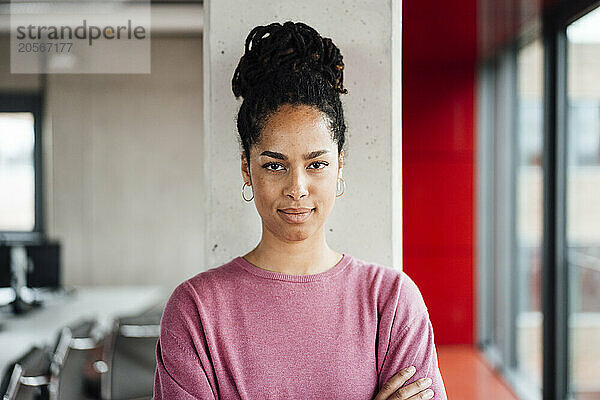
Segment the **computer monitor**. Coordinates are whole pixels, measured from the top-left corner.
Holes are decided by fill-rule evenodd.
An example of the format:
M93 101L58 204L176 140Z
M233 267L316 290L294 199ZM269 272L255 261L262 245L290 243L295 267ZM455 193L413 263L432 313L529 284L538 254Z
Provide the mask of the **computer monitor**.
M11 287L11 271L10 246L5 245L0 243L0 288Z
M31 262L27 270L27 287L34 288L60 288L61 269L60 258L60 246L58 242L45 241L38 243L26 245L27 257Z

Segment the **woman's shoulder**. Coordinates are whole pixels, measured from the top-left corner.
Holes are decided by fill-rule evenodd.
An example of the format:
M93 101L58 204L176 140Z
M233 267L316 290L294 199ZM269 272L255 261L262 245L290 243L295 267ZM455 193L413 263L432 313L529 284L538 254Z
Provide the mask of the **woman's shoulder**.
M368 261L351 255L352 260L351 264L350 273L359 276L361 280L365 280L381 289L394 290L403 290L414 291L417 287L413 280L400 268L381 263Z
M350 272L357 275L356 276L368 286L369 292L377 298L378 308L394 308L396 313L405 314L404 317L410 319L414 316L427 312L427 308L420 290L415 282L406 272L401 269L380 263L366 261L359 258L353 257L353 267Z
M182 283L192 288L203 291L207 290L209 288L220 288L224 285L229 285L235 282L239 277L236 261L238 257L235 257L221 265L212 267L193 276Z
M195 275L178 284L172 292L166 304L165 312L174 312L179 313L197 309L202 303L206 303L215 298L218 292L221 298L224 293L233 292L235 283L234 260L232 259L224 264L210 268Z

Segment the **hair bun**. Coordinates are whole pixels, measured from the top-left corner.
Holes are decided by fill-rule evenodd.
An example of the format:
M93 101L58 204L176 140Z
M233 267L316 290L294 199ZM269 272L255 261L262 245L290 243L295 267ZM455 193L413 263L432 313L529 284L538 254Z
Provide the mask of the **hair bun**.
M296 73L303 71L310 71L320 74L324 79L336 92L344 94L348 92L343 86L343 74L344 64L339 50L329 38L324 38L315 30L304 23L287 21L282 25L278 23L272 23L266 26L258 26L252 29L246 39L245 46L245 53L240 60L234 74L232 81L232 88L235 98L246 97L249 91L267 77L275 73L282 72Z

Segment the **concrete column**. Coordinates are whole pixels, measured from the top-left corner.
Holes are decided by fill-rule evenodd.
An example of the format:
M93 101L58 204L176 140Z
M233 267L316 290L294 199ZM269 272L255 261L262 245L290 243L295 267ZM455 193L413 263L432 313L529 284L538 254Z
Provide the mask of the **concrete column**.
M344 82L349 94L341 96L347 124L347 148L345 152L344 177L347 186L344 195L336 200L336 205L326 224L327 242L333 249L369 261L400 268L402 263L401 60L401 0L330 1L306 0L302 2L262 0L205 0L204 43L204 92L205 98L204 179L206 215L205 269L219 265L250 250L259 242L261 235L260 218L253 203L243 202L240 193L243 182L240 170L240 157L235 120L241 101L235 99L231 89L233 72L244 51L245 38L254 26L289 20L306 23L316 29L322 36L331 38L340 49L345 65Z

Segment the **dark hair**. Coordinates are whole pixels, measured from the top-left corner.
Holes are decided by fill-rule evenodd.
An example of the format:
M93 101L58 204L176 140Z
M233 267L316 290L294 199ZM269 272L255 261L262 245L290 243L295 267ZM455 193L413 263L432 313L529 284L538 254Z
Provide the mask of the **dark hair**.
M232 89L236 98L244 97L237 116L237 128L249 165L250 147L260 140L260 134L270 116L274 114L283 104L313 106L326 114L333 137L338 146L338 155L344 147L346 124L345 126L342 104L338 95L348 93L343 86L343 74L344 64L339 50L329 38L324 38L314 29L304 23L287 21L283 25L276 23L253 28L245 40L245 53L241 58L232 79Z

